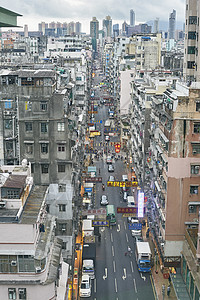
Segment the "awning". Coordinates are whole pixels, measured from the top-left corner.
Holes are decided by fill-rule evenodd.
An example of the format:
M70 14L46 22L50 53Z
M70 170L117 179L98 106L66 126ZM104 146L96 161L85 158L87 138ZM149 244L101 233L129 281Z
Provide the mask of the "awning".
M33 141L26 141L25 139L24 143L27 144L33 144L35 142Z
M157 181L155 181L155 185L157 189L158 192L161 192L161 190Z
M162 131L162 130L159 129L159 133L160 135L167 144L169 141L165 135Z
M49 143L49 141L39 141L39 143Z
M196 201L197 202L188 202L189 207L190 206L194 206L195 205L200 206L200 202Z

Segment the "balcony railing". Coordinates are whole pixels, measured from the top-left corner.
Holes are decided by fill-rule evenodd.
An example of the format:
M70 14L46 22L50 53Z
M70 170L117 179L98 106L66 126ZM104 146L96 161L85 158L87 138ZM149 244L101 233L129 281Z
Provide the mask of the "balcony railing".
M194 243L195 241L196 240L197 240L198 229L186 229L185 232L185 237L189 245L194 256L195 258L196 256L197 250Z

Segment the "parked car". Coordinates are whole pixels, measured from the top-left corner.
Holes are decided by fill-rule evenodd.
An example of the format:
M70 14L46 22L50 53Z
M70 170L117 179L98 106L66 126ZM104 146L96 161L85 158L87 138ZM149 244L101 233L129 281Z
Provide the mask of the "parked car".
M114 166L111 164L109 164L108 167L108 172L114 172Z
M83 275L81 280L80 291L80 297L90 297L91 295L91 280L89 275Z
M110 141L110 136L106 135L105 138L106 141Z
M106 195L102 195L100 203L102 205L108 205L108 200Z

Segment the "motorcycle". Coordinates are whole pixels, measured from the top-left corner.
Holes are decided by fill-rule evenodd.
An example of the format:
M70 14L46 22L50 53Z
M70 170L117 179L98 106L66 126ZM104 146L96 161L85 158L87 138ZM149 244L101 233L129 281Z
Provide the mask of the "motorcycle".
M104 192L105 188L105 185L103 183L102 185L102 189Z

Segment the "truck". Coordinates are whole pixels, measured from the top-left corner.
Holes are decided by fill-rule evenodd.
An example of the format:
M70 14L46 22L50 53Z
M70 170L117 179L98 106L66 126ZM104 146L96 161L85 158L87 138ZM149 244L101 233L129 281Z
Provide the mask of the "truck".
M83 220L82 231L83 229L83 237L90 236L94 236L94 227L92 225L92 220L88 219L84 219L86 220Z
M136 242L136 260L139 272L150 272L151 270L151 261L152 255L150 247L148 242Z
M85 275L89 275L91 279L94 279L95 277L95 271L96 253L96 244L94 243L86 243L88 244L83 244L82 261L82 274Z

